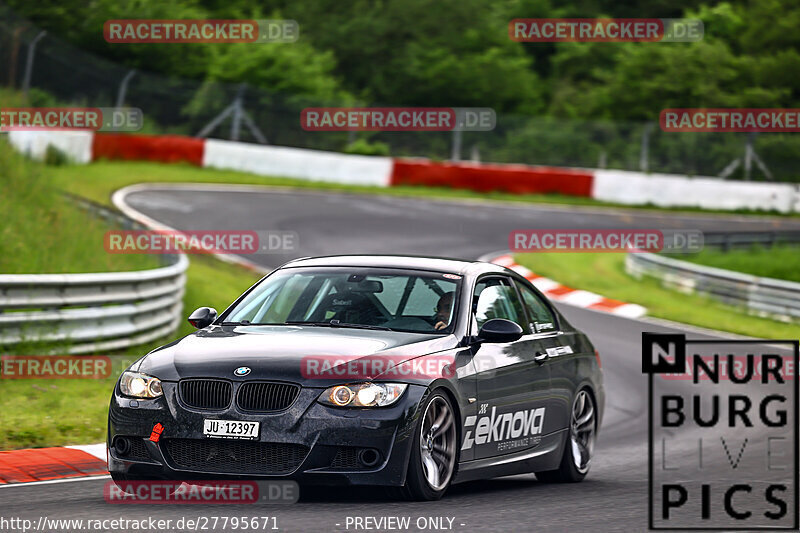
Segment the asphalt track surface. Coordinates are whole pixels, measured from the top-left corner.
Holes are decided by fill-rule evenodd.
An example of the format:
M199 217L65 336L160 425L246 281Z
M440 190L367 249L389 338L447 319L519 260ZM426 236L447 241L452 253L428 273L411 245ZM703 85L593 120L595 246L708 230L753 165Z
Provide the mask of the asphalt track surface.
M105 479L0 488L0 516L29 518L36 524L40 517L71 519L155 518L175 520L205 516L276 516L280 531L356 531L346 527L348 517L411 516L411 531L419 531L414 522L421 517L453 517L452 531L553 531L631 532L647 530L648 501L647 438L648 427L647 380L641 369L641 332L647 331L684 333L688 328L666 326L560 305L570 321L589 335L601 354L607 395L606 412L590 474L581 484L549 485L537 482L533 474L455 485L441 501L421 503L395 502L375 490L355 488L305 489L295 505L111 505L104 502L102 491ZM292 257L344 253L394 253L472 258L505 248L509 231L518 228L596 228L697 229L708 231L731 231L800 229L800 220L676 214L628 210L609 210L425 200L393 197L268 190L261 191L179 190L155 187L151 190L131 193L126 203L138 211L179 230L280 230L297 232L300 249L284 256L252 255L247 258L271 268ZM682 479L695 483L728 468L718 443L707 451L705 470L693 469L691 455L675 458ZM764 481L763 451L758 443L745 452L735 475L751 474L756 483ZM682 391L683 382L663 382L659 391ZM690 338L707 339L715 337L689 330ZM723 435L731 439L746 433L728 429ZM715 494L714 509L721 508L721 497ZM738 451L740 440L730 446Z

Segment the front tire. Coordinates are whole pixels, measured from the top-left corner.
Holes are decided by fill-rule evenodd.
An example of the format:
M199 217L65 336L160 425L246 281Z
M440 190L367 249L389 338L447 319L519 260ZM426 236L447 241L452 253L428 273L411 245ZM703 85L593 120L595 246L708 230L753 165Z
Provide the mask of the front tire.
M537 478L540 482L555 483L579 482L583 480L589 471L595 442L597 427L597 410L592 396L585 388L577 393L573 402L569 432L565 442L560 465L556 470L535 473Z
M422 501L438 500L443 496L453 479L458 454L457 421L454 408L446 394L434 391L426 401L415 431L405 486L400 488L400 495L407 499Z

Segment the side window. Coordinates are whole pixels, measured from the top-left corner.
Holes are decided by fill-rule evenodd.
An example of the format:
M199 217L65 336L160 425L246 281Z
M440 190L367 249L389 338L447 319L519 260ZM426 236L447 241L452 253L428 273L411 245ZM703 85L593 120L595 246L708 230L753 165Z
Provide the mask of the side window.
M531 320L531 328L537 333L556 330L556 326L554 318L546 303L536 294L527 287L521 284L518 284L521 293L527 310Z
M475 287L473 306L476 323L478 329L488 320L498 318L510 320L520 325L524 330L528 329L525 324L525 317L522 306L519 301L515 291L508 281L501 278L490 278L479 281Z

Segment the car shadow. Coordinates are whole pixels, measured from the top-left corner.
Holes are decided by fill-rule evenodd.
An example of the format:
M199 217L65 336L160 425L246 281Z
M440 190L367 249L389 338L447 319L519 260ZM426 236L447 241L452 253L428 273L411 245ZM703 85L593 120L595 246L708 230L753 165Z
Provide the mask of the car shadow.
M342 486L333 487L327 486L302 486L300 492L300 498L298 503L325 503L370 502L381 503L398 502L399 498L392 496L390 490L382 487ZM540 483L531 475L466 482L454 485L449 489L444 498L450 500L456 498L478 494L484 495L511 491L550 487L551 485Z
M473 496L484 498L489 496L498 501L503 501L514 493L535 494L544 499L561 498L567 493L572 497L578 492L588 494L606 493L611 494L630 492L632 486L636 486L636 492L641 490L638 484L625 481L589 477L580 483L571 483L555 484L539 482L532 473L512 476L467 482L451 486L443 498L444 502L457 502L461 500L468 504ZM378 487L346 486L301 486L298 504L311 503L361 503L396 503L404 501L392 495L386 488Z

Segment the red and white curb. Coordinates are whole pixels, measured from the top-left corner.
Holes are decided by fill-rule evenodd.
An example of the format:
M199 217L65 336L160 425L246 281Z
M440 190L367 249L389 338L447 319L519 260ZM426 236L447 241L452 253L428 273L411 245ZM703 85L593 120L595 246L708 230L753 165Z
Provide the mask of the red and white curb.
M579 307L596 310L630 318L638 318L644 316L647 312L646 308L640 305L627 303L607 298L589 291L574 289L560 284L552 279L537 275L527 268L517 263L509 253L492 257L489 262L511 269L527 279L546 296L551 300Z
M107 465L106 444L101 444L29 449L6 451L0 451L0 486L74 478L103 475L108 475Z

